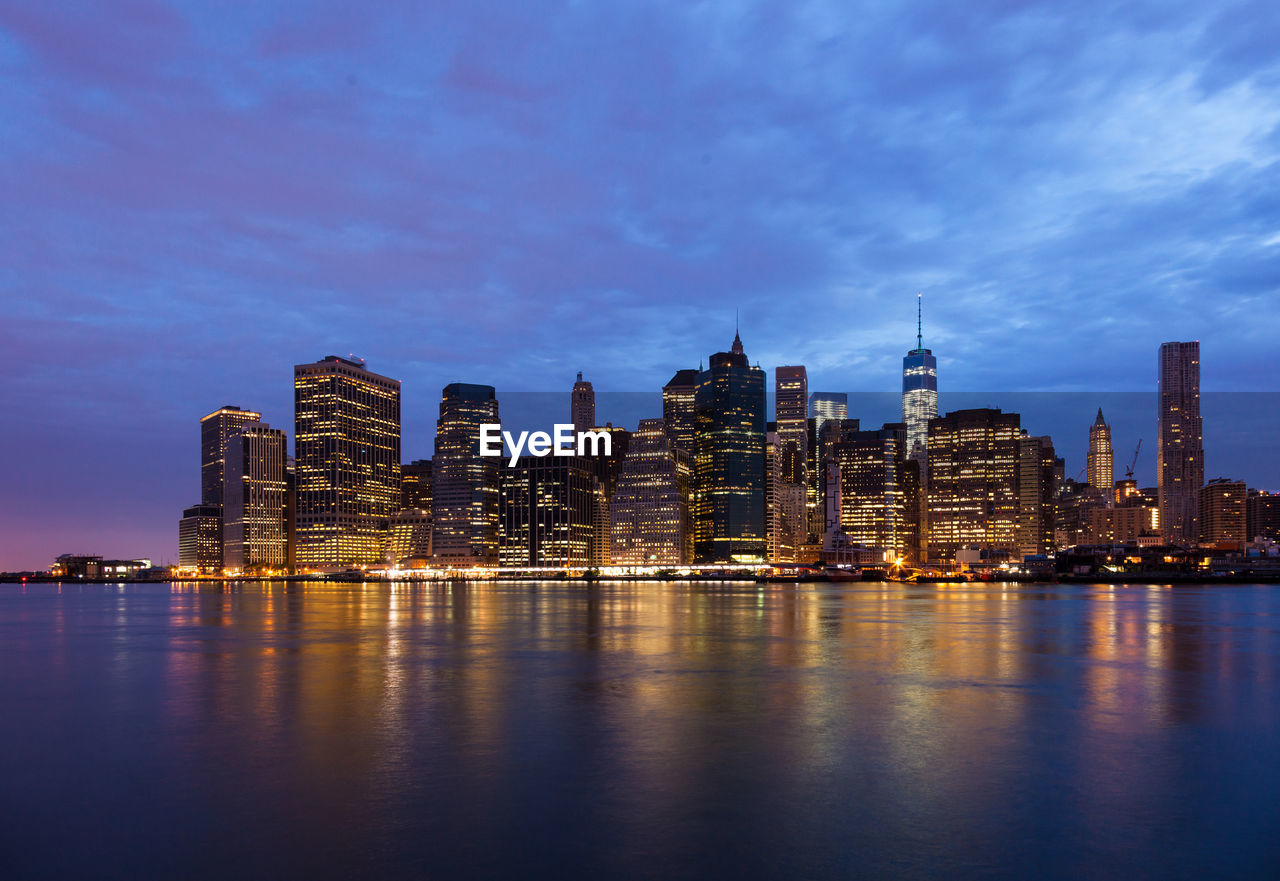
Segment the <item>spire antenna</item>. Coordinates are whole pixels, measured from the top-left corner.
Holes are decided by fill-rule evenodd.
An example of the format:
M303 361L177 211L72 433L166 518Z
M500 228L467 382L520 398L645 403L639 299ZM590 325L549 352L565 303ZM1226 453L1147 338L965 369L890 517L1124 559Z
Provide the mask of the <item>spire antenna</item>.
M922 314L921 310L922 302L922 292L918 292L917 297L917 349L922 349Z

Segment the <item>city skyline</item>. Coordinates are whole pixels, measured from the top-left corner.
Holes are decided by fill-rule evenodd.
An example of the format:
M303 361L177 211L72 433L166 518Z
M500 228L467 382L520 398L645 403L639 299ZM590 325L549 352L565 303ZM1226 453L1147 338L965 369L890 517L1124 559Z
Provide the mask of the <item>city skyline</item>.
M198 500L188 478L191 421L226 403L254 409L292 435L288 366L353 352L405 384L403 460L430 455L438 389L454 380L558 396L580 369L596 389L599 420L635 425L661 409L615 407L611 394L647 395L731 338L736 313L753 359L763 366L805 365L809 390L893 395L913 341L916 294L927 299L924 344L938 358L939 410L1003 404L1002 394L1150 392L1152 350L1166 340L1204 340L1206 475L1277 486L1272 425L1256 445L1212 419L1215 393L1280 392L1275 340L1280 334L1280 234L1269 194L1280 154L1275 17L1246 4L984 8L961 11L936 3L903 4L864 15L845 7L553 8L314 9L304 15L266 5L239 19L219 5L172 7L143 4L62 10L29 5L0 9L0 117L0 183L15 209L0 218L0 320L11 368L0 397L7 424L0 446L0 569L42 566L61 551L166 557L172 512ZM1142 437L1140 471L1153 483L1155 407L1131 416L1098 399L1113 423L1117 469ZM1059 425L1028 419L1078 471L1085 447L1072 413ZM898 417L853 406L869 427Z
M1066 477L1072 477L1077 463L1081 473L1073 475L1084 481L1090 430L1095 423L1083 425L1077 420L1068 423L1067 432L1061 429L1063 413L1056 418L1057 430L1046 426L1046 414L1061 399L1073 399L1079 411L1082 402L1113 401L1117 395L1128 397L1138 403L1137 408L1118 406L1113 402L1102 406L1109 413L1116 413L1122 426L1116 448L1117 467L1128 464L1124 446L1134 432L1132 425L1145 423L1144 413L1149 408L1151 421L1155 421L1157 397L1153 390L1137 393L1106 393L948 392L944 387L940 392L939 416L961 409L1004 405L1006 410L1021 413L1025 429L1052 436L1058 445L1057 454L1066 459ZM507 424L544 427L561 418L573 398L572 386L568 381L560 391L540 393L505 392L506 408L502 411ZM1258 481L1257 468L1243 467L1237 459L1219 473L1214 468L1213 446L1215 438L1221 439L1223 429L1236 430L1240 425L1220 425L1221 420L1206 419L1206 441L1208 468L1205 479L1239 479L1252 486L1274 489L1280 482L1280 459L1268 458L1264 472L1270 477ZM648 392L632 393L605 392L599 422L613 421L611 414L641 414L629 424L625 418L615 423L621 427L633 427L639 419L657 417L662 411L660 389ZM875 431L878 424L898 422L902 397L900 392L853 393L850 397L849 416L862 419L864 430ZM159 554L119 554L115 556L146 557L160 561L176 560L176 539L173 532L172 511L158 512L156 522L142 524L155 532L153 540L163 549ZM1145 439L1146 456L1141 456L1135 474L1142 486L1157 484L1154 451L1157 433L1153 424L1149 433L1136 435ZM207 428L205 420L226 412L238 412L270 422L269 413L239 404L221 404L200 418L199 430ZM413 444L402 443L403 451L400 457L404 463L432 454L431 436L422 436ZM187 459L193 446L201 445L200 471L204 470L205 451L199 437L183 439L181 449ZM1277 443L1253 433L1251 441L1258 450L1275 449ZM57 535L48 545L59 553L67 551L67 539ZM768 381L767 416L773 417L776 403ZM182 463L182 483L191 482L192 463ZM1222 396L1229 399L1241 397L1247 406L1252 398L1268 399L1270 395ZM859 406L877 398L881 399L879 406L859 410ZM43 568L37 560L31 567L0 565L0 569ZM293 433L285 429L289 452L294 452ZM776 368L762 365L770 381L774 376ZM1037 410L1026 405L1041 401L1046 409ZM293 427L287 416L275 424ZM203 492L202 480L196 475L197 490ZM405 394L406 400L416 397L414 389ZM626 399L626 406L616 406L616 400ZM504 401L504 393L496 391L497 400ZM167 496L175 496L173 488L169 486ZM433 420L430 432L434 435L436 427ZM1265 413L1260 420L1269 425ZM1231 457L1223 456L1220 461L1227 462ZM1238 404L1233 412L1242 413ZM179 504L184 511L190 504ZM361 362L346 362L353 367ZM438 404L438 392L432 402ZM545 426L536 420L545 419ZM339 362L347 361L337 355Z

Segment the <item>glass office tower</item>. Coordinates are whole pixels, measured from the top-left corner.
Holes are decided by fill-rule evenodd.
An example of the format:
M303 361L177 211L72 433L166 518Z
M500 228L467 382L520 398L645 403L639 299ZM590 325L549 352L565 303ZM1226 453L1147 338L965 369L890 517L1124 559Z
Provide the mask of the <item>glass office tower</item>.
M920 298L918 294L918 320L917 347L909 352L903 360L902 405L902 421L907 425L907 451L909 455L918 446L927 450L928 426L929 420L938 416L937 378L937 362L931 351L922 346L922 334Z
M730 352L712 355L709 368L699 375L695 395L694 475L693 522L695 563L757 563L767 557L765 432L766 410L765 374L762 368L749 366L740 338L736 335Z

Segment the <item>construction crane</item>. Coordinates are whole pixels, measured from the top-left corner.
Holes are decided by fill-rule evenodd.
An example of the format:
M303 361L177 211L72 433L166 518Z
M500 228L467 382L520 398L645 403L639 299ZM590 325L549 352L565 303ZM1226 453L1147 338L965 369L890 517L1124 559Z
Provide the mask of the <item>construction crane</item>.
M1133 480L1134 471L1140 450L1141 449L1142 439L1139 439L1131 460L1125 471L1126 479Z

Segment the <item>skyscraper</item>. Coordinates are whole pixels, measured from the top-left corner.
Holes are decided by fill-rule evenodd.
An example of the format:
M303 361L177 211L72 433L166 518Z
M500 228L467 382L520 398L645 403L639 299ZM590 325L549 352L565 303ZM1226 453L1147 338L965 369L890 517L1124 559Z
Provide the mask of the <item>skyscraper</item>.
M498 401L493 386L462 383L453 383L443 388L438 418L432 476L433 554L438 563L461 565L491 565L498 563L499 473L501 459L480 457L480 425L499 423Z
M1055 514L1054 499L1056 494L1055 453L1051 438L1047 436L1030 436L1023 431L1018 443L1018 495L1017 540L1022 555L1039 555L1051 553L1054 548L1054 534Z
M770 423L766 436L766 501L768 560L773 563L792 563L797 561L807 540L808 520L805 486L793 479L797 469L796 461L798 457L794 442L783 443L776 428L776 423Z
M1198 496L1204 480L1202 425L1200 413L1200 363L1199 342L1165 342L1159 349L1159 389L1157 471L1159 494L1159 520L1162 541L1172 544L1194 544L1198 537Z
M400 381L368 371L363 362L330 355L313 364L296 365L294 369L297 562L302 569L331 569L380 564L383 557L388 516L400 506Z
M288 564L286 495L287 491L285 433L264 423L244 423L228 439L225 452L223 526L223 564L226 569L238 572L269 569L278 571Z
M815 392L809 396L809 417L815 420L814 431L815 435L820 434L823 425L827 419L845 419L848 415L848 398L847 393L824 392Z
M929 420L937 417L938 411L937 388L937 368L936 359L930 350L922 346L921 301L922 295L918 294L918 322L917 347L909 352L903 359L902 412L903 421L907 426L907 443L909 452L919 445L927 450L927 444Z
M805 366L780 366L775 369L775 403L779 461L783 479L802 486L806 484L806 464L808 456L807 407L807 374Z
M730 351L712 354L708 369L699 375L695 395L694 488L692 511L695 563L763 562L767 554L765 500L765 417L766 403L764 370L750 366L737 333Z
M576 431L585 431L595 427L595 401L592 383L583 380L583 374L579 372L571 393L571 408L570 419Z
M1110 426L1105 421L1100 406L1097 416L1089 431L1089 445L1087 457L1087 476L1088 482L1095 492L1109 501L1114 498L1114 468Z
M227 405L201 418L201 503L205 505L223 505L223 484L224 454L227 442L233 432L243 424L260 422L262 414L254 411L244 410L237 406Z
M914 492L908 492L919 482L915 476L908 477L907 470L916 471L917 463L906 458L906 426L901 423L889 423L878 430L846 432L832 447L832 456L839 471L840 527L851 542L888 551L895 557L914 556L918 542L913 526L918 505Z
M499 477L499 552L501 565L511 567L591 568L600 564L597 526L601 519L600 509L601 497L599 482L589 462L574 456L549 455L544 457L522 456L514 468L501 467Z
M700 371L691 369L681 369L676 372L671 379L663 388L663 421L668 437L674 447L682 450L692 458L693 452L695 413L695 392Z
M1019 506L1018 477L1020 418L1018 414L1002 412L998 409L969 409L950 412L945 416L930 420L928 431L928 545L930 558L943 561L953 560L959 550L971 547L1015 555L1019 547L1016 526Z
M611 563L622 565L680 565L690 563L689 496L690 463L688 455L671 444L661 419L642 419L630 440L630 447L622 464L609 506L611 525Z

